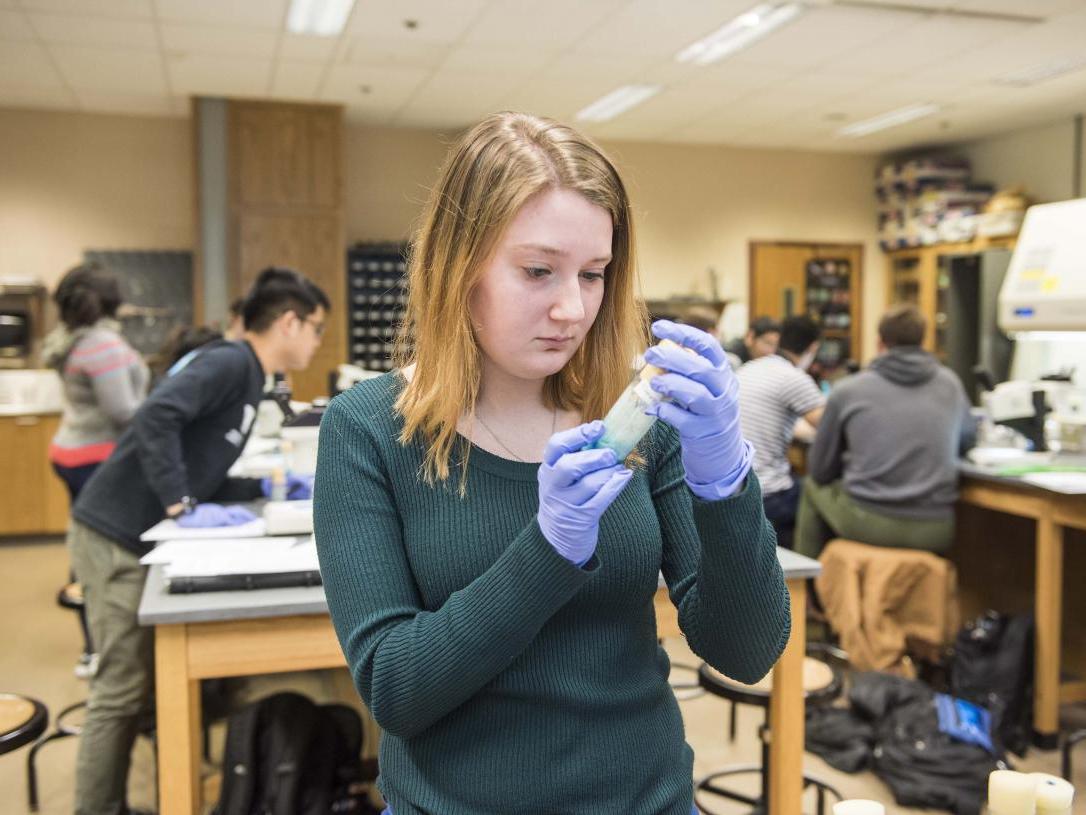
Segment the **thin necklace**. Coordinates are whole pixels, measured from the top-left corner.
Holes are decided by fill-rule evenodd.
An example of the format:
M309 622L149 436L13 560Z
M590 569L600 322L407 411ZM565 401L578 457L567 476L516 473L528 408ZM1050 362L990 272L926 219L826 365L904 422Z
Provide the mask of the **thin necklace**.
M526 460L510 449L494 432L478 414L473 411L473 419L477 419L481 425L503 449L519 462L526 463ZM552 419L552 424L551 435L555 433L557 417L557 406L555 406Z

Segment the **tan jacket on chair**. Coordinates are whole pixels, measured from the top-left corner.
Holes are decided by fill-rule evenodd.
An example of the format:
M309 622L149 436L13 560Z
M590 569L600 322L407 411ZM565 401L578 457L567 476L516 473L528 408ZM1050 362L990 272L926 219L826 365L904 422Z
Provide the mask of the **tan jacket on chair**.
M959 626L956 569L949 561L930 552L874 546L837 538L829 543L820 556L822 571L816 582L817 591L830 624L838 634L853 666L860 670L888 670L897 667L905 653L906 637L914 637L937 647L952 642Z

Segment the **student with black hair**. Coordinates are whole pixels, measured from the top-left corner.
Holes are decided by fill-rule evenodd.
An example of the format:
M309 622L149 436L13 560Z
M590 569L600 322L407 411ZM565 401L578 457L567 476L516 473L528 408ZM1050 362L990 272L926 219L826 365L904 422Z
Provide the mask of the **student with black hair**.
M124 338L116 314L123 300L117 278L94 262L73 267L62 278L53 296L62 323L44 339L44 363L58 372L63 385L64 409L59 428L50 445L49 458L54 469L66 485L72 502L98 466L112 454L118 438L132 418L147 392L148 370L141 357Z
M820 342L821 328L808 316L791 316L780 324L780 343L778 353L766 355L745 364L738 368L740 420L743 435L754 447L754 469L762 485L764 512L776 531L779 545L791 549L801 486L792 474L788 453L797 420L801 418L817 428L825 405L825 398L807 371L813 361Z
M740 365L765 356L777 353L781 337L781 324L768 316L760 316L753 320L744 336L735 338L729 341L723 346L725 351L735 357Z
M125 790L131 750L141 714L147 709L153 689L152 632L138 624L137 611L146 572L138 560L151 549L138 536L166 516L190 526L227 525L236 521L236 509L215 502L255 499L263 493L260 479L228 479L227 472L240 454L249 435L268 373L305 369L320 343L329 302L322 290L296 271L270 267L259 274L244 303L245 334L241 340L208 342L177 362L135 415L111 458L96 472L75 503L69 541L76 570L82 582L92 635L101 654L80 742L76 775L76 811L82 815L114 815L125 812Z

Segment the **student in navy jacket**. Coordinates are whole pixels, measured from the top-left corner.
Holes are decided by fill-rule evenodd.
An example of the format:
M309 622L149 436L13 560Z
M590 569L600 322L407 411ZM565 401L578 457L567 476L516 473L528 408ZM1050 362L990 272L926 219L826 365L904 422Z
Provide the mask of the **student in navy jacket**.
M147 710L153 689L153 647L151 630L138 625L137 611L146 572L138 561L151 547L138 539L142 532L167 516L194 526L223 525L232 513L216 502L247 500L261 496L261 482L256 479L230 479L226 474L240 454L251 431L267 373L306 369L321 340L329 302L326 295L303 275L289 269L269 268L262 272L247 295L243 311L246 330L241 340L210 342L180 360L138 410L111 457L95 472L73 507L69 541L75 568L82 581L92 636L100 655L78 753L76 780L76 812L80 815L119 815L126 812L125 791L131 751L141 714Z

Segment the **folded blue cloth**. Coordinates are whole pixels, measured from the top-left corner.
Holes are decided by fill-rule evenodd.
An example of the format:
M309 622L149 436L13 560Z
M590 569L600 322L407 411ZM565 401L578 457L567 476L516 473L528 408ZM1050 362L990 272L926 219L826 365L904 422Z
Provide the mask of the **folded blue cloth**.
M994 754L994 749L991 737L991 715L987 710L969 702L946 694L935 694L939 730L957 740L979 746Z
M214 503L202 503L196 505L191 512L176 517L177 525L186 528L204 528L223 527L241 525L257 519L255 515L247 509L238 505L226 506Z

